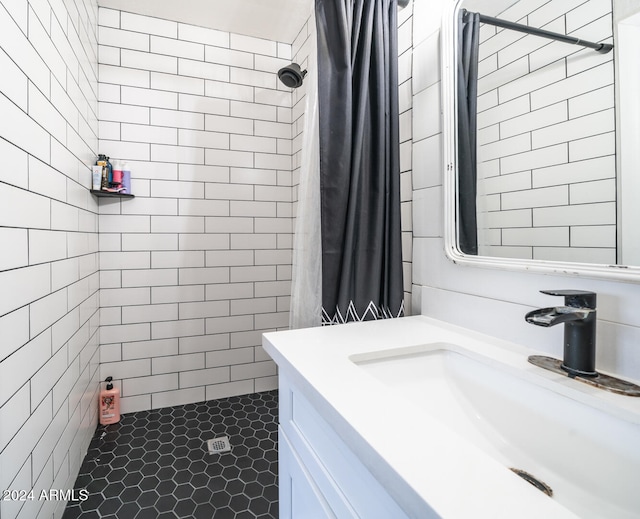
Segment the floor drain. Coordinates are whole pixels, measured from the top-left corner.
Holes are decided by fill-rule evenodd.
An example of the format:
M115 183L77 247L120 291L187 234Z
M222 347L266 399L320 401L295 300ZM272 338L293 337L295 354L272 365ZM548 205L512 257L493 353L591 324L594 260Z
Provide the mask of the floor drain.
M551 497L553 496L553 491L551 487L527 472L523 470L514 468L510 468L510 470L535 487L547 495Z
M215 438L207 441L207 448L209 453L212 454L227 452L231 450L229 439L226 435L222 437Z

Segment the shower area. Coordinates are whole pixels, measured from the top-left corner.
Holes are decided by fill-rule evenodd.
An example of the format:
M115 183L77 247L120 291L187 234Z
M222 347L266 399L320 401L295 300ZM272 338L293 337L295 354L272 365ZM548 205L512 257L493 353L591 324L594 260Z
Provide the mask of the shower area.
M275 365L261 348L261 333L289 327L296 189L299 182L307 83L305 79L314 29L313 1L291 6L299 13L289 24L265 24L261 32L252 32L258 16L244 12L245 22L228 31L180 20L105 6L98 8L99 152L130 162L134 200L100 199L98 203L101 291L100 380L112 375L121 392L123 419L117 424L97 427L73 488L90 492L86 500L69 501L63 517L174 518L278 518L277 451L277 379ZM207 441L227 438L230 451L209 453ZM263 13L264 18L275 20L281 13Z
M186 2L178 11L172 2L114 0L54 3L20 0L0 6L0 59L15 82L0 84L2 109L16 125L1 128L0 148L17 174L0 177L0 196L9 203L0 226L0 237L17 252L0 257L0 271L8 296L0 299L0 377L0 480L3 488L41 492L60 488L62 499L0 502L0 514L5 518L277 517L277 367L260 346L263 332L321 323L319 278L305 286L310 247L304 239L318 222L302 210L308 197L316 197L306 172L321 158L310 136L319 133L314 1L283 0L266 8L262 2ZM399 70L394 80L401 88L398 141L404 143L396 171L402 186L396 217L396 263L405 276L395 279L395 308L355 304L327 314L332 322L411 313L411 5L397 10ZM130 167L133 198L97 197L90 192L91 166L100 152ZM109 376L120 395L120 423L98 426L98 394ZM206 441L227 436L231 451L209 454ZM313 323L295 318L303 313L291 303L314 308ZM25 95L16 92L24 79Z
M323 225L322 229L347 228L352 237L335 231L330 246L320 243L320 184L335 180L339 164L327 164L328 178L320 180L320 162L339 155L343 169L373 169L376 164L368 159L379 143L372 142L351 162L341 144L353 137L345 132L321 149L320 138L356 123L349 120L321 121L340 96L365 106L357 117L372 119L364 93L361 101L347 92L348 77L339 88L326 83L318 96L315 2L283 0L281 10L269 13L275 27L251 26L255 13L237 26L241 34L109 8L98 9L98 99L100 152L130 163L134 199L98 199L100 274L100 381L111 375L121 392L122 412L133 412L276 389L277 381L275 365L260 347L263 332L333 322L399 315L409 305L410 283L401 284L410 259L410 204L403 203L405 229L401 229L399 185L394 187L398 201L390 224L382 211L366 234L358 216L377 212L376 199L368 206L337 198L335 192L323 196L324 214L332 215L349 206L350 214ZM370 270L360 257L378 249L388 254L379 263L395 262L393 301L371 279L375 275L385 287L385 271ZM328 274L319 271L331 261L320 257L322 248L348 258L347 267L336 264ZM393 181L400 184L398 151L388 158L396 163ZM371 234L379 241L360 245L354 237ZM376 230L393 229L389 244ZM293 10L285 25L280 15L287 5ZM398 136L397 117L393 140L407 139L406 131ZM264 38L277 29L282 41ZM319 300L323 292L334 296L328 303ZM366 290L360 301L350 293ZM246 35L251 27L261 36ZM378 153L384 169L385 152ZM332 57L320 66L333 66ZM378 189L385 193L384 176ZM351 110L344 104L336 112Z

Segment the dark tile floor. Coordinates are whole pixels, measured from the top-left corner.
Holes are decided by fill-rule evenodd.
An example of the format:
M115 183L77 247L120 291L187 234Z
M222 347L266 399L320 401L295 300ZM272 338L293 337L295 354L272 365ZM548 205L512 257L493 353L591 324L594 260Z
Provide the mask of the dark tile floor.
M277 390L255 394L124 415L118 424L98 426L75 484L76 490L85 489L90 493L86 501L70 502L62 519L175 519L265 519L278 517L277 456ZM208 454L206 440L227 435L232 448L229 453Z

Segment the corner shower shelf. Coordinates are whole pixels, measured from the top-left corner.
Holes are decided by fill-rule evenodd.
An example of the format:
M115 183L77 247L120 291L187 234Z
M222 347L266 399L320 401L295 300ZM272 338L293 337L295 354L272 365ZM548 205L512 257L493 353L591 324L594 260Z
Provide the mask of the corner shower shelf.
M123 193L111 192L99 190L93 190L93 189L89 191L94 195L98 197L122 198L130 199L136 196L132 194Z

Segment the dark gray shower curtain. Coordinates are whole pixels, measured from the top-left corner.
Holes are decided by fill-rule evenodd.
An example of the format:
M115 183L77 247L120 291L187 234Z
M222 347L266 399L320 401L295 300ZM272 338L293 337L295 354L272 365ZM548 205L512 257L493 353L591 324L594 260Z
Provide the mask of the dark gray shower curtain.
M401 246L397 60L397 0L316 0L316 19L318 35L318 100L319 106L322 269L322 324L327 324L401 316L403 312L403 288Z
M457 97L458 101L458 218L459 246L462 252L469 254L477 255L478 251L477 240L477 218L476 214L477 172L476 135L477 127L477 93L479 41L479 14L462 10L460 14L459 26L458 85Z

